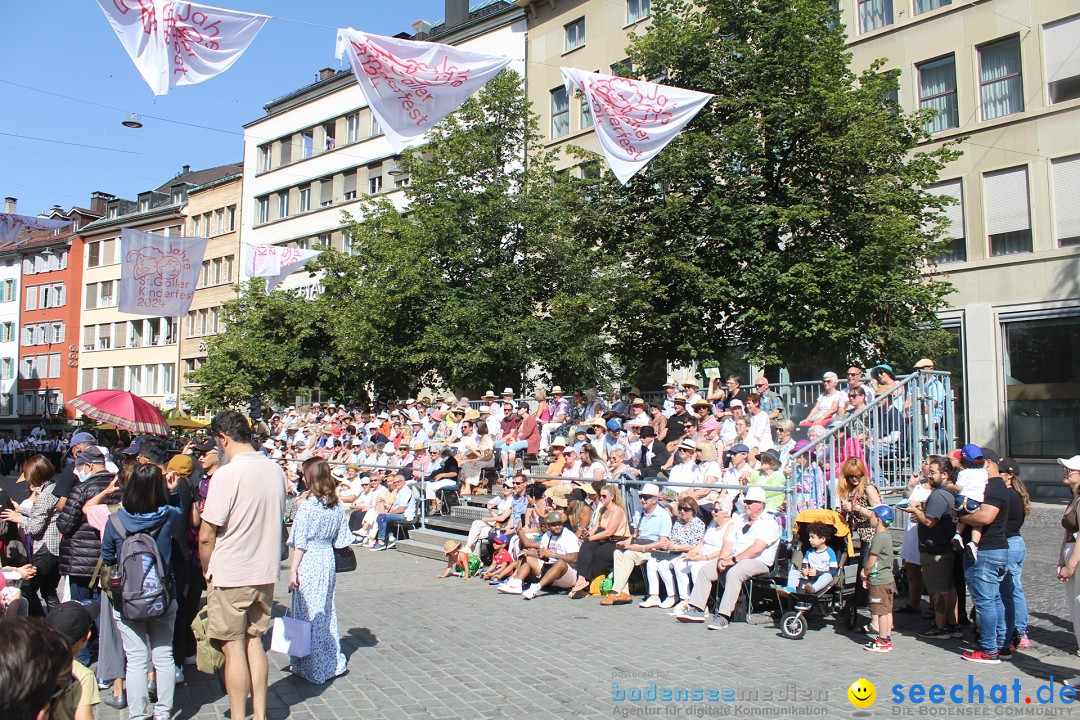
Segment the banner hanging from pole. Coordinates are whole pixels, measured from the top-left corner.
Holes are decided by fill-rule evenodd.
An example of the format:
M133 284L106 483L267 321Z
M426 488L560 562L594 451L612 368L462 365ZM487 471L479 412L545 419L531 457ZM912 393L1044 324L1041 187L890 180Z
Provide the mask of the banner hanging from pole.
M179 0L97 0L100 6L134 64L155 95L166 95L171 87L195 84L210 79L231 67L245 51L266 22L269 16L222 9Z
M244 243L244 258L246 274L250 277L266 277L266 293L270 294L285 278L304 267L310 260L319 255L321 251L285 247L273 245L253 245Z
M22 215L11 213L0 213L0 240L4 244L15 242L19 234L24 228L40 230L55 230L70 224L74 221Z
M465 51L452 46L436 43L405 40L366 33L350 28L338 29L336 55L340 59L347 54L359 86L393 150L399 153L407 148L420 143L425 132L463 104L469 97L510 63L510 58Z
M569 97L578 88L587 100L594 122L594 127L604 155L619 182L625 184L669 143L694 116L706 105L713 95L654 83L588 72L566 67L560 68Z
M118 308L120 312L157 317L182 317L188 314L202 265L208 238L166 237L124 228L121 237L122 264Z

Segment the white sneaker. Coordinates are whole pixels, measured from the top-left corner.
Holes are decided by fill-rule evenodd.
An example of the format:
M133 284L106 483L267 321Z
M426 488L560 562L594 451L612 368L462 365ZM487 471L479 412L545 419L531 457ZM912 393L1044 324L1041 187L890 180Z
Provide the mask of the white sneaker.
M663 606L658 596L654 595L651 595L638 605L642 608L650 608Z
M522 597L527 600L531 600L537 597L541 590L539 583L531 585L528 589L521 593Z
M175 684L179 685L184 683L184 673L182 667L175 667Z
M688 600L684 600L675 605L673 610L668 614L676 617L682 615L686 612L689 607L689 603Z
M672 608L676 605L677 601L675 596L668 596L665 600L660 603L659 606L662 609L668 609Z
M515 578L505 582L498 587L499 592L509 594L515 594L519 595L522 594L522 580Z
M1080 677L1076 677L1072 678L1066 679L1063 682L1064 685L1069 686L1075 688L1080 687Z

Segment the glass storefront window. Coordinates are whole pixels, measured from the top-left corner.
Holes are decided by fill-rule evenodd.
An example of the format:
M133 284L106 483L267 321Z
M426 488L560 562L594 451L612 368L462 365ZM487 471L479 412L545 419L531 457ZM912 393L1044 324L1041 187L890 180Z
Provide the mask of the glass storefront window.
M1004 323L1006 405L1008 426L1008 455L1014 457L1069 457L1077 453L1080 434L1080 314L1068 317Z

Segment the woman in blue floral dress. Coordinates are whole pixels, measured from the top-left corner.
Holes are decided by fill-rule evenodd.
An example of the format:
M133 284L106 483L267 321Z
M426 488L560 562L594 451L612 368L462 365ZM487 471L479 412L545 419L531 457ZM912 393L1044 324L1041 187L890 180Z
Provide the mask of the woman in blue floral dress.
M340 648L335 596L335 549L348 546L353 539L348 524L344 505L338 501L335 479L331 475L328 463L323 458L311 458L303 463L302 472L309 494L301 503L294 519L289 545L294 548L291 565L289 588L293 592L292 617L311 623L311 653L304 658L292 658L291 671L313 683L322 684L346 671L346 659Z

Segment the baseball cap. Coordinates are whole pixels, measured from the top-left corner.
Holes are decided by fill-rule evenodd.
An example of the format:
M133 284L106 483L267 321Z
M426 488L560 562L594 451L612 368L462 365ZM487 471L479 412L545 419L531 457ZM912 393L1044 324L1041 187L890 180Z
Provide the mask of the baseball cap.
M134 438L129 446L121 452L127 455L138 455L145 440L145 436L139 436Z
M95 436L88 432L83 431L77 432L71 437L70 446L73 446L87 443L96 445L97 443Z
M1020 475L1020 469L1019 465L1015 459L1008 457L1004 457L998 462L999 472L1015 475Z
M887 505L879 505L874 507L874 511L877 517L881 519L884 524L891 526L893 523L895 514L893 508Z
M502 533L498 533L492 537L492 542L504 545L509 541L506 535Z
M1061 458L1057 459L1058 464L1069 470L1074 471L1080 470L1080 455L1075 455L1070 458L1066 459Z
M85 605L75 601L67 601L55 606L46 617L45 622L60 632L73 642L81 640L91 628L98 611L97 604Z
M961 449L961 460L968 462L973 462L984 457L983 451L979 446L972 444L966 444Z
M85 464L104 465L106 460L105 456L97 446L92 446L79 452L76 456L76 462L79 464Z
M731 400L728 404L728 408L744 407L744 403L740 400L736 398Z
M560 511L554 511L545 516L545 522L551 524L556 523L565 522L565 515Z
M182 476L189 476L193 474L195 470L195 463L190 455L179 454L172 457L169 461L166 467L166 472L176 472Z
M621 423L617 420L613 418L607 421L606 426L608 430L613 431L618 431L622 429Z
M196 443L195 444L195 448L201 453L206 453L217 450L217 446L215 440L212 438L208 437Z
M744 444L736 444L729 450L733 453L749 453L749 448Z
M984 461L996 463L999 463L1001 457L994 450L986 448L982 448L982 454Z

